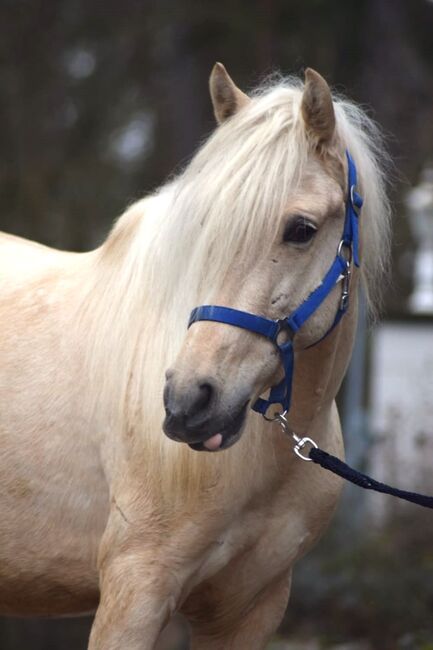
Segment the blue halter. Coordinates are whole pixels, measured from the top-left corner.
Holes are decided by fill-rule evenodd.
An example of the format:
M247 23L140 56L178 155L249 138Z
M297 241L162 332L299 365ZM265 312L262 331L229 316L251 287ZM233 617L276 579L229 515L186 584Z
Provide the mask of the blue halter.
M349 285L352 256L355 265L359 268L359 251L358 212L362 206L363 201L360 195L356 192L357 176L356 166L348 151L346 151L348 166L348 195L346 201L345 219L342 237L337 249L336 257L321 283L307 298L304 302L287 317L279 320L274 320L242 311L222 306L206 305L193 309L190 316L188 328L195 322L203 320L220 322L249 330L270 339L279 350L284 370L284 376L281 382L271 388L268 400L259 398L251 408L264 416L271 405L280 404L286 413L290 407L294 365L293 336L320 306L338 282L342 280L342 293L338 309L332 325L322 338L310 346L316 345L328 335L339 322L349 306ZM278 342L279 334L284 331L289 333L290 339L283 343Z

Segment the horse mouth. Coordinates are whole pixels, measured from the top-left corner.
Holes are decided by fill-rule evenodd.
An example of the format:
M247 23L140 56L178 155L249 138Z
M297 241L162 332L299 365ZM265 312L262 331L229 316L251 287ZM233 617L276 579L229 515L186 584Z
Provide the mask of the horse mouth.
M235 444L240 438L242 434L242 429L245 422L246 412L249 402L248 400L235 417L231 421L228 426L208 436L205 440L188 444L189 447L195 451L204 451L212 453L227 449Z

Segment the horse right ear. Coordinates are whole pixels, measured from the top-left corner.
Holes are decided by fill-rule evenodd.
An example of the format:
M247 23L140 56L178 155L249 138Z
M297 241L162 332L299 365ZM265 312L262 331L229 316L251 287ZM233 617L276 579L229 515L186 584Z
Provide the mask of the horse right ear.
M213 68L210 76L209 83L210 93L217 122L220 124L250 102L250 98L237 87L227 72L224 66L220 63L216 63Z
M305 85L301 105L301 109L302 115L307 131L319 145L328 144L332 141L335 129L335 116L331 92L327 83L319 73L312 69L307 68L305 72Z

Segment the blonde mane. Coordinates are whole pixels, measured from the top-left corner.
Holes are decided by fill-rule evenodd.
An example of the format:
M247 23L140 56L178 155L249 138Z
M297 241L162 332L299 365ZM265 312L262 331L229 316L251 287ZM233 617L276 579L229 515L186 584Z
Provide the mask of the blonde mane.
M109 411L114 435L135 434L137 458L145 454L153 459L148 469L150 483L170 493L181 488L194 492L205 478L208 485L217 472L235 473L243 451L240 443L225 454L196 454L162 435L164 374L175 358L185 335L188 316L194 306L211 301L233 264L263 245L275 231L289 193L297 186L307 160L309 148L300 112L302 83L292 78L261 86L254 94L250 105L225 122L203 145L183 172L153 195L132 205L119 220L103 245L94 255L92 280L86 290L79 321L89 336L88 371L100 390L94 410L100 419ZM338 133L356 162L361 193L365 198L361 225L363 285L372 310L377 306L379 279L388 265L389 207L385 190L385 157L377 129L365 113L350 102L336 98L334 102ZM257 420L257 444L249 444L259 454L261 422Z

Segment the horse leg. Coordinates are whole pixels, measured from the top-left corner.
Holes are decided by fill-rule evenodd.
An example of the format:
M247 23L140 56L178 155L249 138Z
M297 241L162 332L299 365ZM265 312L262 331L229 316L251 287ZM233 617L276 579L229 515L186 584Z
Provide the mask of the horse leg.
M144 556L140 553L118 556L101 570L100 602L92 628L88 650L120 650L124 648L130 650L153 650L161 631L176 607L176 599L169 585L170 580L164 580L163 570L156 571L150 556Z
M288 601L290 591L291 573L282 576L266 587L252 600L244 602L240 608L233 600L235 594L226 593L220 603L213 602L208 610L206 606L206 596L204 596L205 607L197 617L189 617L191 628L191 650L198 650L256 650L263 650L278 627L283 617Z

